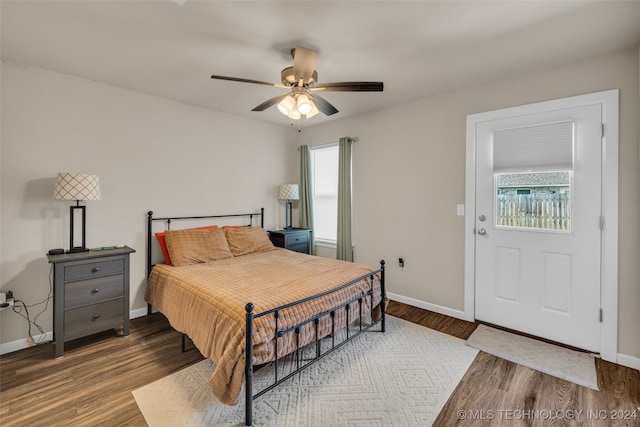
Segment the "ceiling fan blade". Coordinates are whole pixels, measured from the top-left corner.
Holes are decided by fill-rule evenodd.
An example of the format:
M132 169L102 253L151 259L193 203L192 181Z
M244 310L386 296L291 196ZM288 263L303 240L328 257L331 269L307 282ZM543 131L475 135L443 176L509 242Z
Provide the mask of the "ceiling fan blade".
M288 96L290 94L288 93L284 93L286 94L279 95L272 98L266 101L252 109L252 111L262 111L278 103Z
M316 106L321 112L328 116L337 113L338 111L336 108L323 98L318 95L314 93L309 95Z
M319 84L313 87L308 88L314 90L334 91L351 92L378 92L383 91L383 82L338 82L334 83L329 83Z
M284 86L280 84L260 81L255 80L232 77L225 76L213 75L210 77L213 79L225 80L230 81L241 82L246 83L259 84L278 87L284 87Z
M317 61L318 53L314 51L298 46L292 52L294 63L293 68L296 81L303 79L303 83L308 83L314 72Z

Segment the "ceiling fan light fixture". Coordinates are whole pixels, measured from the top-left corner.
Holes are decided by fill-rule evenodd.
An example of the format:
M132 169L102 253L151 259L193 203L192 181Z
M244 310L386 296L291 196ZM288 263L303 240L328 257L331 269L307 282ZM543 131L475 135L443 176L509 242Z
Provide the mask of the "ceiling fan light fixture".
M318 114L320 112L316 106L315 103L311 102L311 106L312 106L311 110L305 115L308 120Z
M301 115L297 108L296 109L294 105L294 108L288 116L290 119L295 120L299 120L301 117Z
M289 95L283 99L279 104L278 102L278 110L283 114L287 116L290 116L295 109L297 111L295 99L290 95Z
M308 96L304 94L300 94L297 98L297 104L298 110L300 114L305 115L311 112L313 105L310 100Z

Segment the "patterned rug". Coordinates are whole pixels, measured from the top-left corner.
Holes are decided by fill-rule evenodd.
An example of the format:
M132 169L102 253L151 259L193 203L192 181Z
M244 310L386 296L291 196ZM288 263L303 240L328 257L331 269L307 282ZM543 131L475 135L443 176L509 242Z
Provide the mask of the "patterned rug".
M574 383L591 389L598 390L594 356L588 354L572 350L534 339L511 333L480 324L467 341L467 345L477 349L504 359Z
M464 345L466 341L387 315L387 333L367 332L254 401L254 425L268 426L430 426L477 354L477 350ZM211 361L205 360L137 390L133 394L140 409L150 427L171 426L238 426L244 424L244 401L235 406L224 406L211 397L208 382L213 366ZM260 369L254 375L254 382L260 383L262 374Z

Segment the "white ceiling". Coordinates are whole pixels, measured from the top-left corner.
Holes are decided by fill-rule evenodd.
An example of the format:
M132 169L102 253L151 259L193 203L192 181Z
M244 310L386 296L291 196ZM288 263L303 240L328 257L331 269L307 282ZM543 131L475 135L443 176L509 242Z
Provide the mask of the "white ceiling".
M299 45L319 51L317 69L320 83L347 81L384 81L384 93L323 93L324 97L341 111L330 117L319 115L311 119L302 119L302 126L309 126L462 87L556 66L623 47L637 46L640 42L640 1L279 1L217 1L187 0L182 6L178 0L74 1L13 1L1 0L1 53L3 60L28 64L212 109L287 126L291 122L274 107L262 112L251 112L252 108L285 90L272 87L210 79L211 73L279 83L281 69L292 65L290 49Z

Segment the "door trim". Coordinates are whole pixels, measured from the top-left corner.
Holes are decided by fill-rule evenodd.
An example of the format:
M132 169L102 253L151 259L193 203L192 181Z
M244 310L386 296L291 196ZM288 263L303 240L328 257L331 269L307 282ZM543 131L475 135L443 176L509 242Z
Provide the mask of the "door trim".
M602 104L604 132L602 147L602 214L604 221L601 243L601 308L603 312L601 327L601 358L617 364L618 304L618 144L619 109L618 105L619 89L606 91L542 102L486 112L468 115L466 122L466 165L465 200L466 207L465 230L464 319L470 321L475 320L475 227L476 205L475 201L476 185L475 181L476 171L476 124L481 122L595 104Z

